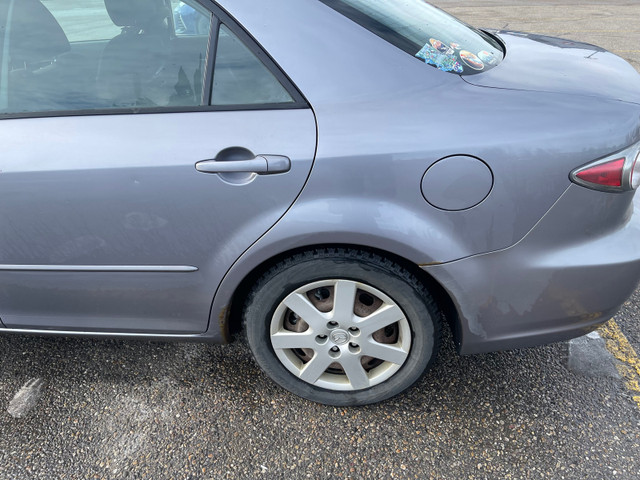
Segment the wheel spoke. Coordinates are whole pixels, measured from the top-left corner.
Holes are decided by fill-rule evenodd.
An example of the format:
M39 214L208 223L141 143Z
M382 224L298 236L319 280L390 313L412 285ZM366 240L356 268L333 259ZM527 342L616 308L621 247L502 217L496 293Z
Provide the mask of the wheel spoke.
M312 330L319 331L323 328L326 323L328 317L314 307L313 305L304 294L298 293L297 292L288 296L283 302L287 307L311 326Z
M318 346L315 341L315 334L311 332L295 333L297 332L279 332L271 336L272 345L274 349L287 349L310 348L315 348Z
M354 389L361 389L369 387L370 383L368 375L362 366L359 355L347 355L340 359L339 362L343 368L351 384Z
M364 318L357 323L357 327L362 331L363 335L368 336L381 329L400 321L405 318L401 309L395 305L384 305L367 317Z
M329 391L342 392L363 390L384 383L394 376L408 360L412 342L411 326L401 307L387 294L370 285L353 279L330 277L301 285L286 296L276 308L269 326L271 350L285 368L303 382ZM362 364L364 359L368 360L367 366ZM393 344L383 343L393 340Z
M335 283L334 294L333 319L339 322L350 322L354 316L354 308L357 289L357 286L355 282L346 280L340 280Z
M402 365L408 356L408 353L402 349L391 345L379 343L372 339L368 341L360 344L363 356L364 355L370 356L380 360L393 363L397 365Z
M328 367L334 360L327 355L316 351L314 357L308 362L304 366L299 375L300 379L312 384L316 382Z

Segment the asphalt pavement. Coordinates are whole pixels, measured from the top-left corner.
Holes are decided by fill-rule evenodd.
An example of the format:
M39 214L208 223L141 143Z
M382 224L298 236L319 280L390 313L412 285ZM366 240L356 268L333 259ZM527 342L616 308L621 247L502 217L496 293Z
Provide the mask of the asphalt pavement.
M380 405L361 408L333 408L307 402L279 389L260 372L243 341L226 346L128 341L0 336L0 480L37 479L263 479L332 478L375 479L399 478L434 479L640 479L640 402L633 383L640 343L640 290L622 309L611 329L571 342L525 350L464 357L457 356L447 341L435 366L417 386L404 395ZM437 4L475 25L538 32L599 44L640 65L640 4L636 1L468 1L440 0Z

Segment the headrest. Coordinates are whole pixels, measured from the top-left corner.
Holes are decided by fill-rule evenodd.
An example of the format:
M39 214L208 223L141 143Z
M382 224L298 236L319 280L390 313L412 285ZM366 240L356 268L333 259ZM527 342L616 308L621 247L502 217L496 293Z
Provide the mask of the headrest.
M15 64L31 64L49 61L70 50L70 45L66 35L55 18L39 0L23 0L15 2L12 19L10 47L11 62Z
M170 0L104 0L106 9L114 24L121 27L127 27L131 26L144 27L150 25L157 26L169 18L171 11Z

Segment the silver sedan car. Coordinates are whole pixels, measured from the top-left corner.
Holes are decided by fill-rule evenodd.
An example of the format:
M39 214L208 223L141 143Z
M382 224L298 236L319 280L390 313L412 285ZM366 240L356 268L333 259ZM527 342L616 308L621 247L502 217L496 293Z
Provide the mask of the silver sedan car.
M516 32L478 30L421 0L55 0L5 0L0 6L0 332L228 342L243 331L257 363L277 384L307 399L332 405L361 405L385 400L414 384L435 360L446 324L461 354L525 347L581 336L607 321L634 290L640 277L640 202L634 194L640 183L640 75L622 59L593 45Z

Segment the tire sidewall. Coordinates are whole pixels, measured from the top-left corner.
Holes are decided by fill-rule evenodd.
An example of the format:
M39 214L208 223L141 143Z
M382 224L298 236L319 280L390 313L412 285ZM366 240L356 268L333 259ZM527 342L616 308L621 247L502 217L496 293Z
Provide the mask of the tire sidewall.
M275 382L284 388L304 398L321 403L338 406L361 405L383 401L405 390L419 379L432 360L436 341L434 317L437 313L433 311L423 297L426 292L417 288L417 280L405 271L399 270L414 281L409 282L393 268L395 264L362 259L353 260L339 258L313 258L294 261L270 272L259 282L245 311L245 326L248 343L258 364ZM356 281L367 284L385 293L402 309L410 325L412 340L410 352L403 366L389 379L368 389L355 391L334 391L314 386L296 377L278 359L272 347L270 337L270 325L276 309L288 294L307 284L328 279L343 279Z

